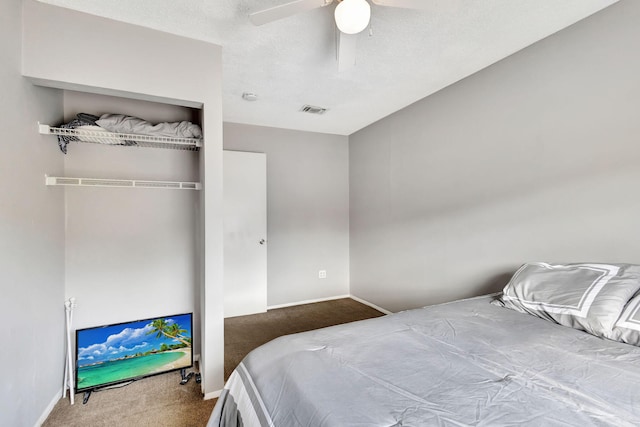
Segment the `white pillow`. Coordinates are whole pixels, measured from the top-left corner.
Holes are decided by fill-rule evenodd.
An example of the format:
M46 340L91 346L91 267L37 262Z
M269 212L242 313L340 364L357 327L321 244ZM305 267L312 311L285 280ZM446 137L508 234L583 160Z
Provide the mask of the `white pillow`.
M640 295L637 295L628 302L620 317L615 324L613 329L611 338L615 340L630 344L637 346L640 346Z
M497 303L520 312L526 313L599 336L609 338L613 338L613 327L628 302L640 288L640 266L628 264L603 264L593 263L554 265L540 262L525 264L517 271L506 286Z

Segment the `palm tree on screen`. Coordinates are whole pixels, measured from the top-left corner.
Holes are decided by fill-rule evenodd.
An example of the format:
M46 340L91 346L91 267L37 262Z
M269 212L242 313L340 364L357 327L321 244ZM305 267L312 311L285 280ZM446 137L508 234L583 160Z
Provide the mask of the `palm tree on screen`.
M188 346L190 346L190 343L184 335L181 335L186 332L188 331L186 329L182 329L177 323L172 323L172 324L168 326L167 331L166 330L167 335L183 343Z
M169 324L165 321L167 320L160 318L162 319L157 319L152 322L151 325L153 329L145 334L147 335L156 334L155 338L161 338L163 335L169 337L169 335L167 335L166 331L169 326Z
M146 335L156 334L156 338L160 338L163 336L173 339L177 340L189 347L192 346L190 342L186 340L182 333L187 332L187 330L183 329L175 323L168 323L164 318L154 320L151 324L152 328Z

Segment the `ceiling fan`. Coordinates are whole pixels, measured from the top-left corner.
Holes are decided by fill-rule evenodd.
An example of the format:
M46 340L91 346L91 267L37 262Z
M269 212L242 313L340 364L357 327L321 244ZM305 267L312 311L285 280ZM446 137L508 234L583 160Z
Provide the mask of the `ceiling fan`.
M253 13L248 16L253 24L258 26L291 16L301 12L324 7L336 3L334 14L337 30L337 50L338 70L343 71L355 66L355 46L356 40L355 35L366 29L370 22L371 9L367 0L297 0ZM414 9L423 9L434 6L433 0L370 0L374 5Z

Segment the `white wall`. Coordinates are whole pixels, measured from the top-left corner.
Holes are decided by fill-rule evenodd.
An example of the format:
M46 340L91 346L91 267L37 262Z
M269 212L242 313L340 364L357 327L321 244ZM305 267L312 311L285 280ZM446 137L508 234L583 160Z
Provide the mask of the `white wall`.
M74 314L74 325L80 328L186 312L195 312L193 335L197 337L199 332L199 306L196 302L196 217L198 192L148 189L63 187L56 187L65 194L66 229L66 266L65 271L66 297L76 297L77 307ZM70 143L65 157L65 176L186 181L199 181L198 152L128 147L113 147L97 144ZM188 108L71 91L64 91L64 121L71 121L80 111L97 115L112 112L133 115L152 122L195 120L193 111ZM200 339L194 341L194 353L199 353Z
M0 323L4 325L3 348L0 352L0 365L3 369L0 385L0 426L34 426L40 416L61 391L64 348L64 223L62 194L50 191L44 184L44 173L60 173L63 168L63 160L49 139L37 133L37 121L59 120L62 116L62 96L59 90L37 88L21 76L21 37L22 17L20 0L0 2L0 109L0 125L2 129L0 165Z
M38 3L32 0L24 0L25 30L23 36L23 74L37 83L67 89L96 93L203 108L201 113L205 146L200 152L200 180L203 184L198 209L197 231L202 236L199 245L197 264L201 312L201 368L203 375L202 390L209 395L223 386L223 316L222 312L223 280L222 221L222 124L221 97L221 48L216 45ZM83 54L65 55L70 50Z
M640 87L640 2L623 1L367 128L350 137L351 228L351 293L393 311L499 290L505 284L506 278L520 263L534 260L640 262L640 198L636 197L640 176L639 111Z
M224 148L230 150L260 152L267 153L267 259L268 305L271 306L349 294L349 213L348 162L348 137L332 135L229 123L224 123ZM318 270L327 270L327 279L318 279Z

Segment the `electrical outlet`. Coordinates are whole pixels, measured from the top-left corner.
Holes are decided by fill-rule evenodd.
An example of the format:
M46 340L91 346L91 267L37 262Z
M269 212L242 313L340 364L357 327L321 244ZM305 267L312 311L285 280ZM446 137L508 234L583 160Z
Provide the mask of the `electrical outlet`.
M319 270L318 274L318 278L321 279L326 279L327 275L327 274L326 270Z

